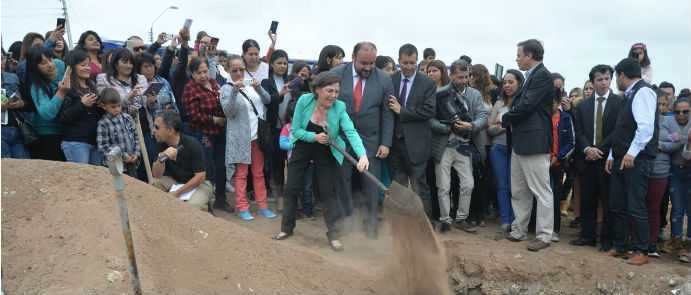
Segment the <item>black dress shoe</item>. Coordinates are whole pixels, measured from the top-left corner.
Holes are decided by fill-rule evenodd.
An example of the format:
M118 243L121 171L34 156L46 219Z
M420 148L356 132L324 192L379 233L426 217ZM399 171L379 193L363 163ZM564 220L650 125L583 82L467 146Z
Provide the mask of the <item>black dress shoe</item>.
M580 239L570 241L569 244L575 246L590 246L594 247L596 246L596 242L593 240L588 239L584 238L578 238Z
M288 238L293 235L292 231L291 233L288 233L284 235L280 235L280 232L279 235L274 236L272 239L277 240L284 240Z
M443 234L451 231L451 225L448 223L443 223L445 222L441 223L440 232Z
M613 248L613 246L608 244L602 244L598 251L601 252L607 252Z
M579 228L580 226L580 217L579 217L577 218L576 218L572 221L569 223L569 227L572 228Z

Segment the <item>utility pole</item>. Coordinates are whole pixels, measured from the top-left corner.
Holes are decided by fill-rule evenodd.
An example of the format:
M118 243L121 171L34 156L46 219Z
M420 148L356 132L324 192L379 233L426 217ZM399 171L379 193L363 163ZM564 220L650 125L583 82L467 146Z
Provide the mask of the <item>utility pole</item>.
M67 9L66 0L59 0L62 2L63 10L63 15L66 21L66 27L65 27L68 40L69 47L73 47L72 38L70 27L70 22Z

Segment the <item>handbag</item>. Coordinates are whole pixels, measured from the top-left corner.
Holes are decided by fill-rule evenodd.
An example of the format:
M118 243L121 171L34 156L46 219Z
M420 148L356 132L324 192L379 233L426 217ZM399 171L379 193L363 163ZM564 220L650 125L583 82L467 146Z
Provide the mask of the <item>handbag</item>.
M15 111L15 119L17 123L18 128L22 134L25 145L28 145L37 141L38 141L38 136L35 131L32 123L24 117L24 115L19 111Z
M274 149L273 138L270 125L268 121L260 117L256 108L251 100L242 90L238 91L245 97L252 107L256 117L258 121L257 132L257 137L259 148L264 154L271 154Z

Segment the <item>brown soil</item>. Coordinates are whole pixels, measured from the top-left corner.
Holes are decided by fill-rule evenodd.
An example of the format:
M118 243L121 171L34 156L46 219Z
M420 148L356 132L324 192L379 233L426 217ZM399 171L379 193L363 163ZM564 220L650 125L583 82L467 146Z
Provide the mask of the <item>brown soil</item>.
M143 293L209 294L347 294L382 294L423 293L410 288L400 261L396 259L391 226L381 226L379 240L371 241L362 234L358 226L342 239L346 251L339 253L333 252L326 241L323 218L317 213L317 220L299 220L294 236L285 241L274 241L269 238L280 230L280 218L270 219L255 215L255 221L246 222L231 214L218 212L219 217L194 209L143 183L127 177L125 190ZM7 294L74 294L97 293L113 294L132 293L127 266L126 251L110 174L105 168L67 163L2 159L2 271ZM577 230L566 227L569 217L562 228L561 241L538 253L526 251L526 242L493 241L495 223L480 229L477 234L468 234L456 229L445 235L436 234L448 259L448 285L458 294L665 294L691 280L689 265L680 263L668 253L642 267L630 266L622 260L597 255L596 248L568 246L567 241L577 236ZM111 283L106 278L116 269L125 278ZM420 274L416 280L433 280L438 275ZM387 216L385 222L396 222L395 217ZM429 249L422 247L418 250L421 256Z

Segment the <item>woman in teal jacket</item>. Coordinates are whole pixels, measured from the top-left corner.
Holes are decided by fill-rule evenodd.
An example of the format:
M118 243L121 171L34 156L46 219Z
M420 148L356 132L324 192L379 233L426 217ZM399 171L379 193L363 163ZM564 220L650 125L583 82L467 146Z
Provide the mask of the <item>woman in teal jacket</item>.
M52 50L42 47L34 46L29 49L26 54L26 67L25 84L29 87L28 92L36 109L32 122L34 126L35 131L38 136L39 155L34 155L41 159L60 161L64 161L65 157L61 149L61 144L63 124L57 120L57 116L68 91L70 90L70 84L69 77L62 82L65 71L65 65L61 60L53 58Z
M321 72L310 85L313 93L302 95L298 100L293 117L291 132L291 142L295 144L288 167L288 176L285 188L285 200L281 232L273 238L280 241L292 235L294 230L298 195L300 191L305 172L312 159L314 163L314 174L317 179L318 190L324 204L324 217L328 230L326 234L332 249L336 251L343 251L343 245L339 242L340 232L336 225L341 216L339 210L334 189L337 165L341 164L344 157L334 148L329 146L329 138L323 129L322 125L327 124L329 133L338 135L342 130L359 158L357 169L361 172L368 169L369 164L364 146L347 113L345 105L342 101L337 101L340 77L332 72ZM345 149L345 143L340 136L335 136L334 143Z

